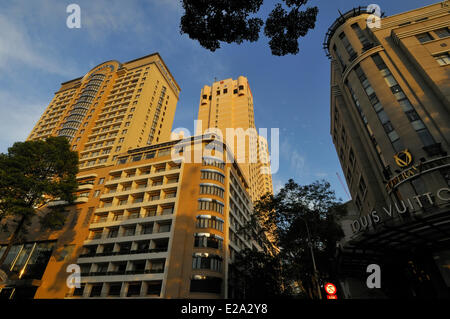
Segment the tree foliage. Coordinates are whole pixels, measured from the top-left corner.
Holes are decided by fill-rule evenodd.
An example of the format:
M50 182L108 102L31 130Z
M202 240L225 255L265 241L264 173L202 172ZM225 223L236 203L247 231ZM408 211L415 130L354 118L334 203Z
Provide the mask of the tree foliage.
M313 263L311 255L311 245L313 250L318 271L321 279L326 280L332 276L332 263L335 252L336 244L343 236L343 232L336 220L340 216L345 213L344 207L336 198L334 192L327 181L317 181L309 185L300 186L290 179L277 195L266 195L256 203L251 220L242 230L259 232L260 236L264 234L271 234L275 245L281 251L276 255L268 254L266 258L277 260L281 268L280 272L274 268L271 272L279 274L279 294L293 294L292 288L293 284L299 284L305 292L313 291L313 284L312 279L314 274ZM249 258L244 251L238 259L241 265L251 261L253 257ZM256 282L256 278L247 282ZM310 238L307 237L309 229Z
M220 47L220 42L240 44L244 41L254 42L258 40L261 29L264 23L260 17L250 17L259 12L264 0L250 0L246 1L236 0L181 0L185 12L180 21L180 33L188 34L190 38L199 41L200 45L213 52ZM303 12L301 7L305 5L308 0L282 0L290 11L283 8L282 4L278 3L269 15L265 24L264 33L270 39L269 44L273 55L297 54L299 52L298 39L306 35L309 30L314 28L318 11L317 7L308 8Z
M45 140L18 142L8 149L8 154L0 154L0 221L8 219L7 225L15 227L10 243L17 239L18 235L36 214L38 209L51 200L56 199L72 203L74 199L74 193L77 189L76 175L78 171L78 154L70 150L70 145L66 139L61 137L50 137ZM61 226L64 220L62 207L57 207L45 216L41 221L44 227L54 227ZM12 225L10 221L16 221L16 226Z

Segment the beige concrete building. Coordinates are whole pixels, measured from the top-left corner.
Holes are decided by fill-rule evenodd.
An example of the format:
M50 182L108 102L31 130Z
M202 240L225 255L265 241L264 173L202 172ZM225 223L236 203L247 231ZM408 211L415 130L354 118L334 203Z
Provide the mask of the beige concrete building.
M353 235L347 246L354 252L359 249L366 252L359 257L368 259L369 251L380 258L393 277L395 273L403 273L391 288L390 295L402 294L401 280L406 275L420 273L408 286L403 295L419 296L426 294L437 296L447 296L450 279L448 272L450 242L449 231L450 158L448 154L450 139L450 12L450 3L446 1L440 3L380 19L379 26L365 8L360 7L349 11L339 17L328 30L324 46L331 61L331 133L353 201L360 214L351 224ZM347 265L362 269L352 254Z
M50 136L66 136L71 142L73 150L79 151L80 157L80 169L100 167L110 164L116 159L118 154L129 149L170 140L172 125L179 96L180 89L158 52L138 59L123 63L116 61L109 61L101 64L89 71L85 76L63 83L36 125L29 135L28 140L40 139Z
M75 205L69 206L63 201L52 201L38 213L40 217L46 214L51 206L61 205L66 211L66 222L61 230L53 231L41 227L38 218L34 219L23 242L13 245L0 271L0 298L18 299L25 298L218 298L235 297L237 293L233 286L236 275L230 266L236 253L242 249L273 249L267 240L238 230L249 218L252 208L251 186L241 166L234 161L234 152L211 134L170 141L172 124L179 92L179 88L158 53L122 64L116 61L105 62L94 68L83 77L64 83L29 136L30 140L54 136L66 136L80 156L80 171L77 177L79 184ZM2 232L0 236L0 254L5 251L10 234ZM69 287L70 277L76 273L80 275L80 287ZM268 150L267 143L263 143L263 152Z
M253 96L247 78L243 76L239 76L237 80L229 79L214 82L211 86L205 85L201 91L198 118L199 123L196 134L218 130L224 140L229 145L233 152L238 163L241 167L250 184L250 194L253 201L257 200L263 195L267 193L273 194L273 189L272 180L270 172L270 162L268 145L267 141L263 136L259 136L255 126Z

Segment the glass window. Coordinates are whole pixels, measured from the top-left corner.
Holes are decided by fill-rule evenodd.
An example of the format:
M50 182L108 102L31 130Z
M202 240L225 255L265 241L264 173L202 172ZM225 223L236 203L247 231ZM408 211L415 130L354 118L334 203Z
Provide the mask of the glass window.
M382 124L384 124L388 122L389 122L389 120L388 116L384 110L381 110L381 111L377 113L380 120Z
M398 101L404 112L406 112L412 110L413 110L413 108L411 104L408 99L403 99Z
M442 28L434 31L438 36L440 38L444 38L450 36L450 33L449 28Z
M399 136L395 130L393 131L388 134L389 138L391 141L392 142L393 142L399 139Z
M426 43L427 42L433 40L433 37L427 32L420 34L416 36L418 40L422 43Z
M426 128L417 132L425 147L426 146L433 145L435 142L432 136Z
M411 123L413 127L416 131L418 131L425 128L425 126L421 120L420 119L418 120L412 121Z
M439 64L439 65L443 66L445 65L449 65L450 63L450 53L448 52L442 54L436 55L434 57Z

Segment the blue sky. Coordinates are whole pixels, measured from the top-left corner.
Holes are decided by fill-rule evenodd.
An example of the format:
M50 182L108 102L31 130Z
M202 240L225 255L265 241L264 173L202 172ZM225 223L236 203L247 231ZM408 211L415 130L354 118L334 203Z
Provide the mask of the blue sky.
M54 1L48 0L0 0L0 152L5 152L14 141L21 141L25 139L62 82L82 76L93 67L105 61L114 59L125 62L155 52L159 52L182 89L173 128L184 127L193 132L193 121L197 116L200 91L203 85L212 83L214 79L237 78L240 74L248 77L254 100L256 127L280 128L280 169L273 177L275 190L279 189L290 177L300 184L306 184L322 177L330 181L338 196L345 200L349 199L335 174L343 175L330 135L329 104L329 81L330 65L321 46L327 29L338 16L338 10L344 12L354 7L377 3L387 16L438 2L427 0L375 0L371 1L339 0L310 0L310 5L318 5L319 13L316 28L300 41L300 53L294 56L275 57L271 55L266 39L262 33L259 42L239 45L222 44L222 48L213 53L202 48L194 41L179 33L179 20L182 14L182 8L178 0L89 0ZM81 29L66 28L66 6L76 2L81 8ZM260 14L265 18L277 1L265 0Z

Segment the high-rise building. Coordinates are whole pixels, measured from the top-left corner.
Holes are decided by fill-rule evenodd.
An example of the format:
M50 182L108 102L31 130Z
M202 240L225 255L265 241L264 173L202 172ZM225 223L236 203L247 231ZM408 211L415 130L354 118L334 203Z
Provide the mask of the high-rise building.
M51 231L41 227L38 218L34 218L24 241L13 246L2 266L5 272L0 271L0 298L222 298L240 296L235 287L236 273L231 266L237 252L243 249L272 249L268 239L238 230L250 217L252 206L249 182L240 165L232 160L235 152L211 134L170 140L170 132L178 96L179 88L159 55L153 54L127 63L106 62L94 68L83 77L64 83L28 138L38 139L50 136L66 136L80 156L79 186L74 206L55 199L42 209L39 215L45 214L51 206L62 205L66 211L66 222L61 230ZM5 251L9 234L1 233L0 238L0 254ZM69 287L68 282L75 284L76 272L80 275L80 287ZM266 142L262 151L268 151Z
M267 193L273 193L272 179L270 172L270 163L268 145L267 141L263 136L259 136L255 126L253 96L247 78L243 76L239 76L237 80L229 79L214 82L211 86L205 85L201 91L198 118L199 123L196 134L201 134L206 131L213 131L218 128L223 139L230 147L234 153L236 160L241 167L250 184L250 194L253 201L257 200L263 195Z
M328 30L324 46L331 61L331 134L354 203L359 214L352 222L347 223L353 234L342 250L342 269L355 270L360 279L361 286L365 286L367 263L380 263L384 276L385 293L389 296L447 296L450 285L450 275L447 268L450 263L450 216L449 212L450 188L450 158L448 154L450 139L450 48L450 3L446 1L414 10L379 19L375 18L376 13L366 8L359 7L342 14Z
M166 66L159 54L155 53L123 64L117 61L108 61L97 66L82 77L63 83L29 136L29 140L40 139L50 136L66 136L71 142L73 150L78 151L80 156L80 169L99 167L110 164L116 159L118 154L129 149L170 140L170 136L176 107L179 97L180 88Z

